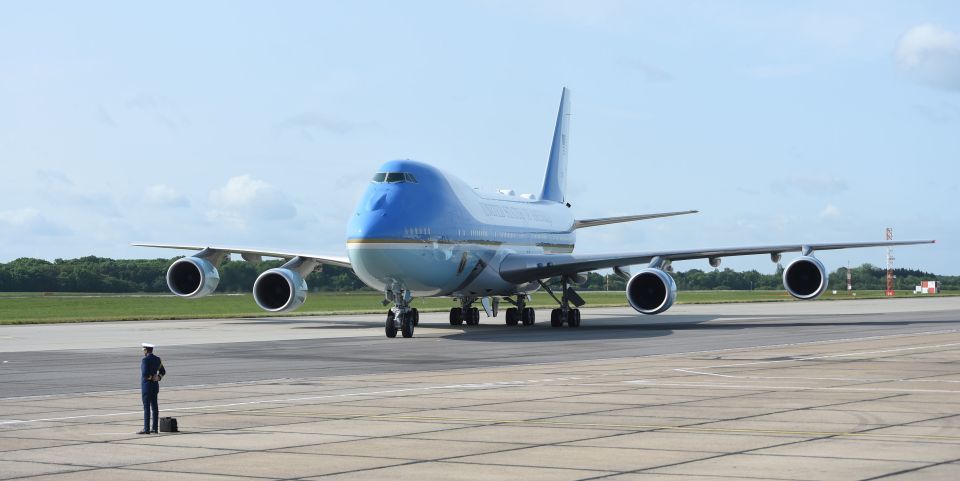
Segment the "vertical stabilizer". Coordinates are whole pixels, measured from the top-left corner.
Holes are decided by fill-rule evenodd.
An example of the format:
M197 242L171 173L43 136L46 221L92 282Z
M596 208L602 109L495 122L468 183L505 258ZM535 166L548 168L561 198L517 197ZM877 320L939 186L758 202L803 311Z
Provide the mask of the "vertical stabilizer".
M570 108L570 91L565 86L563 90L554 133L547 167L544 178L540 199L563 203L566 202L565 194L567 173L567 158L569 134Z

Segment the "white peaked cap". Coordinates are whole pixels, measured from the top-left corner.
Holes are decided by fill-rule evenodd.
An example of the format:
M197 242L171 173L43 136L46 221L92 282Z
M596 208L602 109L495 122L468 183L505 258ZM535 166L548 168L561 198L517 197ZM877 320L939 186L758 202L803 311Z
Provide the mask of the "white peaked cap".
M152 349L156 347L154 344L147 343L143 343L141 344L143 348L150 348Z

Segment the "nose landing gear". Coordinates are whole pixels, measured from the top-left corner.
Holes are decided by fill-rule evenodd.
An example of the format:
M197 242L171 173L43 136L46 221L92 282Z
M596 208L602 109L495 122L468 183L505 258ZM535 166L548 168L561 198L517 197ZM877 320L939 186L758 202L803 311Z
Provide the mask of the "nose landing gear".
M414 329L419 323L419 314L417 309L409 307L411 299L408 295L404 295L402 291L401 294L394 297L396 305L388 311L385 326L385 333L388 338L395 338L399 330L403 338L409 338L413 337Z

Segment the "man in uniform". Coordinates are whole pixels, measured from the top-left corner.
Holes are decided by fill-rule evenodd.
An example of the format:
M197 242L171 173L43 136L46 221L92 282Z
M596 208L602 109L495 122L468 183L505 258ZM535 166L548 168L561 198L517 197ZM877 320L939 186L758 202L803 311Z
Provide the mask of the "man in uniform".
M144 412L144 428L136 434L144 434L157 433L159 425L158 399L159 387L159 381L166 373L165 369L160 358L153 354L154 344L142 343L143 352L144 356L141 362L141 394ZM152 430L151 427L151 408L153 413Z

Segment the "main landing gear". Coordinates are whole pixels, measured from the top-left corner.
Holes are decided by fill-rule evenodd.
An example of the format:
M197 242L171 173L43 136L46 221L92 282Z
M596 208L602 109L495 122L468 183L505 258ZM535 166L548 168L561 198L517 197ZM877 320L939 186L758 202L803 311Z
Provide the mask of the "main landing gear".
M460 298L461 307L451 308L449 316L450 325L457 326L461 325L465 323L469 326L474 326L479 324L480 315L479 314L479 308L471 307L472 303L476 300L473 298Z
M505 321L507 325L514 326L520 324L524 326L531 326L535 324L535 312L533 308L526 307L526 294L518 294L515 302L509 296L503 299L517 307L507 308L505 315Z
M402 294L395 297L396 305L388 311L385 326L385 333L388 338L395 338L399 330L403 338L413 338L414 329L419 323L419 314L417 309L409 307L410 298Z
M569 280L566 276L561 279L562 285L561 297L558 299L551 289L544 283L540 280L540 284L548 294L557 301L561 307L551 310L551 327L562 327L565 323L570 327L580 327L581 317L579 307L586 303L569 285ZM573 304L575 307L571 308L569 304Z

